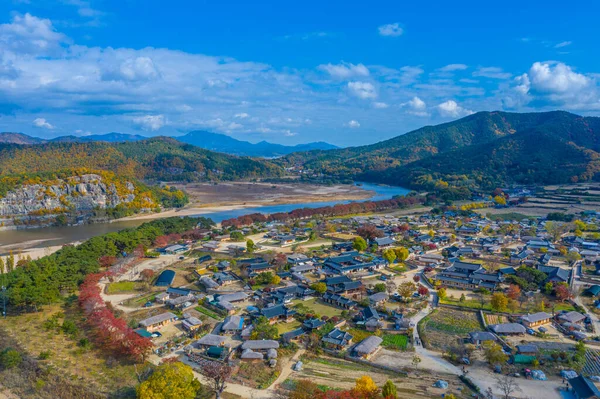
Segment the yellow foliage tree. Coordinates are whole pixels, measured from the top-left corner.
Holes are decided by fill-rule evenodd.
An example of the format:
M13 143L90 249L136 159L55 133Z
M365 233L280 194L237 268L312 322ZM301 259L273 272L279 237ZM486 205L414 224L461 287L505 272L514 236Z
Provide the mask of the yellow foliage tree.
M362 397L367 398L373 398L377 397L379 393L379 389L371 377L367 376L362 376L356 380L355 386L354 390Z
M195 378L191 367L180 362L174 363L167 363L160 365L148 379L140 384L137 389L137 399L195 399L198 391L201 387L200 382Z

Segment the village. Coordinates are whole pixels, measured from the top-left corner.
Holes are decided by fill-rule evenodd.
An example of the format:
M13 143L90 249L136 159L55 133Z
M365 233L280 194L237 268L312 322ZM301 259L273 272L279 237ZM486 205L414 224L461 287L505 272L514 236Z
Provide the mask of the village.
M291 391L299 381L310 380L324 387L343 389L352 387L357 376L368 374L379 384L391 378L408 397L451 395L464 398L499 391L503 383L513 397L570 397L584 398L600 396L594 383L600 381L600 311L597 307L600 289L600 242L597 212L584 210L573 223L545 218L491 218L475 211L480 205L475 203L458 208L420 212L380 213L345 217L309 218L287 222L234 222L204 230L197 240L161 236L147 254L124 273L102 280L103 298L124 315L140 336L150 338L154 345L151 361L157 363L175 357L194 368L202 381L201 366L206 361L227 363L234 369L225 392L246 397L270 397L274 391Z

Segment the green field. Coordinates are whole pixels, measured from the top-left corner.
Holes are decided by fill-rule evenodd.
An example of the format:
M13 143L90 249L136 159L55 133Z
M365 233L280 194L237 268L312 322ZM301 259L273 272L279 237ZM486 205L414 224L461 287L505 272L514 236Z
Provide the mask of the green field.
M422 322L426 322L426 329L441 331L453 334L467 334L470 332L482 330L481 324L475 312L466 312L442 308L422 320Z
M302 325L303 324L296 320L293 321L288 323L278 323L274 326L277 328L279 335L280 335L298 328L302 326Z
M382 346L388 349L397 350L406 350L408 343L408 337L404 335L396 334L386 334L381 338L383 339Z
M221 320L224 318L207 308L203 306L198 306L194 308L197 311L207 316L217 320Z
M490 297L486 296L484 304L482 308L480 301L475 299L466 299L462 302L457 298L450 298L440 299L439 304L446 304L463 307L465 308L478 310L481 309L485 310L492 311L490 303Z
M143 287L142 283L129 281L123 281L119 282L114 282L109 284L106 289L106 293L110 295L110 294L114 294L130 292L134 292L139 290Z
M292 305L302 304L308 308L314 313L320 316L325 316L329 317L340 316L343 309L339 309L320 302L316 299L311 299L306 301L298 300L292 301Z

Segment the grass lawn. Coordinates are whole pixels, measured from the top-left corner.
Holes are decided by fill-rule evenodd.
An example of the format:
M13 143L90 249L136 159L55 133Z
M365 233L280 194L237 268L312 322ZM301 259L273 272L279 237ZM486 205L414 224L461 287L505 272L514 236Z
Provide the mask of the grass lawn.
M365 330L354 328L352 328L347 330L353 337L353 342L357 343L360 342L370 336L374 335L373 333Z
M404 335L396 334L386 334L382 336L383 341L382 346L388 349L395 350L406 350L408 343L408 337Z
M299 300L292 301L292 305L302 304L311 309L311 311L320 316L325 316L329 317L340 316L343 309L339 309L320 302L316 298L305 301Z
M403 273L407 271L408 269L405 264L399 263L401 264L393 264L389 266L389 269L392 270L397 273Z
M450 298L440 299L440 304L447 304L477 310L481 309L491 311L491 305L489 302L491 298L487 297L484 304L482 309L480 301L473 299L466 299L462 302L460 302L459 298Z
M293 330L300 327L303 324L296 320L293 321L288 323L278 323L275 325L278 331L279 335L281 335L285 333Z
M514 220L519 221L519 222L526 218L530 219L533 218L537 218L523 214L514 212L509 212L511 213L503 213L495 214L487 213L487 217L491 219L492 220L510 220L508 221Z
M130 292L134 292L141 289L144 285L138 282L126 281L122 281L120 282L114 282L109 284L106 289L106 294L114 294Z
M557 302L554 307L554 311L574 311L576 310L574 306L569 303L561 303Z

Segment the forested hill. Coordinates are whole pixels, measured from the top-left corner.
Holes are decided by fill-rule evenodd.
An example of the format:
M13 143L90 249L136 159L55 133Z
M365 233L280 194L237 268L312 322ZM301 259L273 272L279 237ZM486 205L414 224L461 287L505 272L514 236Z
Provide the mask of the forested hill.
M491 187L498 184L515 183L558 183L598 179L600 153L600 117L584 117L560 111L542 113L528 113L482 112L445 124L424 127L397 137L372 145L327 151L314 151L289 155L280 161L286 166L297 165L330 175L345 177L349 176L370 181L429 189L440 184L475 187Z
M45 172L82 168L111 171L118 175L149 180L179 180L183 181L204 180L225 180L280 176L282 169L268 161L228 155L217 153L179 142L171 138L158 137L140 141L116 143L100 142L90 142L48 143L33 145L0 144L0 170L2 175Z

